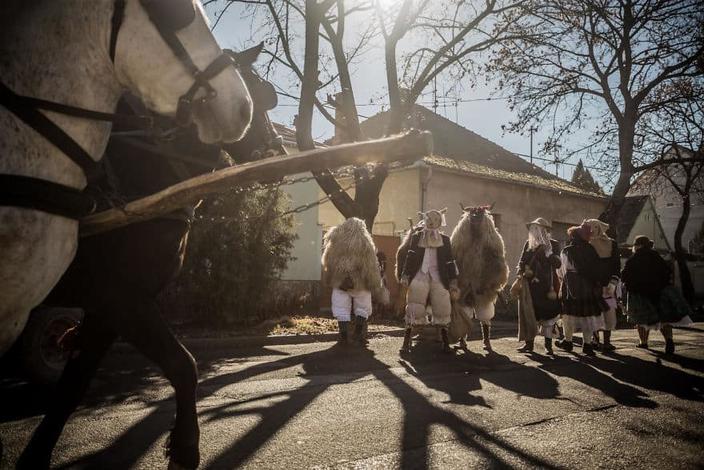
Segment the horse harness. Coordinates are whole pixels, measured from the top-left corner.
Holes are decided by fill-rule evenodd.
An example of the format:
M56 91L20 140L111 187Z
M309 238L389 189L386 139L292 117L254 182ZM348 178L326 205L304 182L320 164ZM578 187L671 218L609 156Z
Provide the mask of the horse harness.
M0 104L45 138L83 169L87 177L96 171L98 164L78 143L61 128L38 110L42 109L80 118L132 125L147 129L154 128L154 117L145 115L130 115L100 112L17 94L0 81ZM188 126L192 121L193 100L199 90L204 89L207 95L199 100L206 103L216 98L217 93L208 82L230 66L238 68L237 62L231 53L223 51L203 71L197 67L175 33L192 23L195 18L195 7L192 0L139 0L159 34L194 79L193 85L178 99L176 122L179 126ZM38 178L11 174L0 174L0 205L33 209L78 220L96 211L96 202L91 196L73 187ZM112 18L109 48L110 57L114 64L117 40L124 16L125 0L115 0Z

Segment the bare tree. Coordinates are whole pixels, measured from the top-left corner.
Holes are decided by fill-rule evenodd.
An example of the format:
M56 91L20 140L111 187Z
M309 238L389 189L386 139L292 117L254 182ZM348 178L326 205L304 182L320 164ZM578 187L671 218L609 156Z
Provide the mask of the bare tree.
M261 23L271 25L267 51L271 55L270 68L280 64L292 72L294 82L300 85L300 95L287 95L300 100L296 126L299 149L311 149L314 145L312 134L312 118L315 109L339 129L338 141L354 141L362 138L350 65L380 33L384 43L385 64L391 116L386 134L401 132L413 105L431 83L439 78L458 80L471 74L473 67L470 59L500 41L506 39L518 15L518 8L528 0L400 0L382 5L378 0L362 0L354 2L342 0L222 0L226 4L241 3L267 19ZM338 210L346 217L354 216L363 218L370 229L378 212L379 195L388 173L386 165L356 167L353 172L355 183L354 199L345 191L330 172L315 173L316 180ZM354 41L346 40L346 24L351 15L367 15L362 22L370 26ZM333 87L339 91L326 102L335 106L337 113L331 113L317 95ZM302 41L304 48L303 56L296 56ZM304 32L297 26L304 22Z
M671 94L664 102L656 99L659 88L672 86L683 80L700 79L702 72L704 10L700 0L562 0L553 2L532 2L526 5L522 16L511 26L516 39L501 43L488 70L498 73L499 86L511 91L511 103L518 111L517 120L510 125L510 130L521 130L537 123L550 123L554 135L546 142L545 151L551 151L565 141L570 134L584 126L596 125L591 140L582 150L609 157L616 153L619 171L613 192L611 211L604 217L615 217L631 184L632 178L639 169L633 157L640 125L644 117L656 112L674 98Z
M689 81L678 83L676 87L668 87L663 89L653 98L662 104L657 111L643 120L641 143L635 154L635 162L645 162L635 167L645 168L645 173L637 179L638 190L647 194L659 194L676 193L681 201L682 209L674 235L674 248L684 295L690 302L694 300L694 291L690 273L687 266L687 253L683 245L682 238L690 217L692 204L704 204L704 86Z

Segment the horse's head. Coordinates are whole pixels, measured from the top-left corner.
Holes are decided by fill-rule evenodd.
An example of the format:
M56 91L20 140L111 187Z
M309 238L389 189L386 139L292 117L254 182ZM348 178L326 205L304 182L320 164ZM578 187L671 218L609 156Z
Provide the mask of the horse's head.
M210 31L202 8L191 0L127 0L124 11L124 19L111 40L111 50L118 80L141 98L148 107L158 113L175 117L182 126L193 122L197 126L199 139L206 143L232 142L241 138L247 130L252 117L252 102L246 85L230 55L223 53Z
M239 71L249 91L253 104L253 111L251 124L249 129L241 140L222 146L233 158L238 164L256 160L270 156L286 154L281 138L276 131L266 113L276 107L278 99L273 85L261 77L256 71L253 66L263 48L263 43L241 52L226 50L234 59L239 67Z

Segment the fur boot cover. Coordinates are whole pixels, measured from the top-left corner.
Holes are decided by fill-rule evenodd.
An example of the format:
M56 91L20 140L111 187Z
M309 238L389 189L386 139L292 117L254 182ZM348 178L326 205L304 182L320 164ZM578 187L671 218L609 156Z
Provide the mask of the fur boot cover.
M363 220L356 218L351 218L327 232L324 238L324 246L322 258L323 274L325 282L333 288L349 287L345 284L351 283L350 290L366 290L371 292L373 296L378 302L387 304L389 300L389 293L383 285L379 269L375 246Z
M499 293L508 281L509 269L506 263L504 242L497 230L488 208L484 207L465 208L462 216L451 236L452 251L459 269L458 284L460 291L460 297L457 303L460 308L472 308L477 312L489 309L493 313L493 305ZM481 320L490 320L490 318L477 317Z

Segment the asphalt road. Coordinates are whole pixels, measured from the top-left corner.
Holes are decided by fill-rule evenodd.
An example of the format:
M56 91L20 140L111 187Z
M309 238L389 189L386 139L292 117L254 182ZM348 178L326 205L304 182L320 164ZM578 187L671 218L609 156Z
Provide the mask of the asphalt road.
M495 353L482 352L478 340L470 343L470 352L459 351L450 356L439 353L439 345L426 340L409 357L399 358L400 338L381 335L371 340L369 350L340 350L331 342L240 346L236 340L211 340L193 342L201 371L199 411L203 468L472 468L501 467L588 468L704 468L704 323L687 330L676 330L677 355L670 357L662 356L664 345L658 333L651 336L651 351L636 349L633 329L615 332L616 353L586 359L577 347L574 353L559 352L555 359L544 355L541 338L533 355L517 354L513 337L494 340ZM170 387L148 363L124 347L111 352L83 406L70 420L54 453L53 464L61 468L166 468L163 447L175 408ZM0 383L0 436L5 446L2 468L11 468L41 416L41 411L52 393L7 378Z

